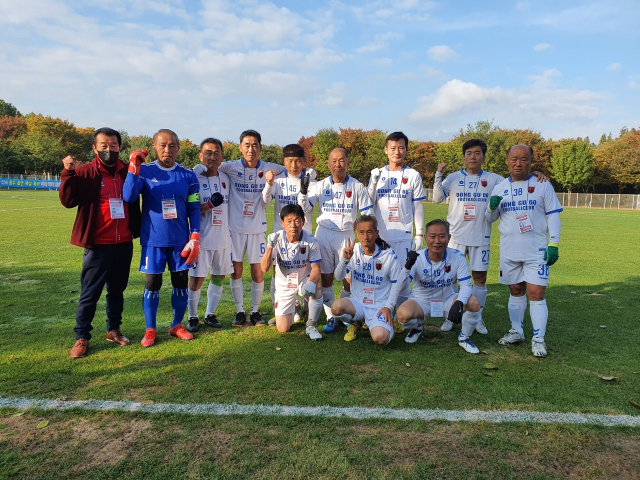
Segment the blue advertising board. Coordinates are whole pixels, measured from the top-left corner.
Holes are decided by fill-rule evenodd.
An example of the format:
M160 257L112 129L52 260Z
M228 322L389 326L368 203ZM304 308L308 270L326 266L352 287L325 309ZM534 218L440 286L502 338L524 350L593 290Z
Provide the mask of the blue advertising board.
M22 179L0 178L0 188L14 188L37 189L58 189L60 185L60 180L32 180Z

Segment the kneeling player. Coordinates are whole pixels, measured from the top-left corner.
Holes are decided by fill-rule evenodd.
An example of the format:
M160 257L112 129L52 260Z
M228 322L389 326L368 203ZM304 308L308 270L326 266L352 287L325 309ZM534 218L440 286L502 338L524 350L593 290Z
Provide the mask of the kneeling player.
M397 309L397 318L405 329L411 329L405 338L407 343L416 343L423 330L423 320L427 317L445 317L455 324L462 323L461 332L458 338L459 346L469 353L476 354L480 352L470 339L470 337L479 321L480 304L472 294L471 276L464 256L457 250L447 247L449 239L449 224L443 220L436 219L427 224L426 237L427 249L416 252L409 252L401 280L406 281L407 276L414 282L410 298ZM458 282L461 286L458 294Z
M345 342L355 340L358 331L364 321L368 327L373 341L379 345L386 345L394 336L392 312L397 300L401 285L397 280L400 274L400 267L395 253L391 248L383 249L375 243L378 238L377 219L371 215L362 215L355 221L357 238L361 244L353 243L348 239L335 272L335 278L341 282L349 273L351 277L351 294L349 298L344 298L334 301L331 310L334 317L351 323L344 338Z
M280 217L283 230L269 235L267 241L267 247L261 261L261 269L264 274L275 264L275 306L276 326L279 332L288 332L293 323L293 315L295 311L295 302L298 295L307 298L309 305L309 318L307 322L306 333L313 340L321 340L323 336L316 330L317 320L322 309L322 290L318 288L321 272L320 265L321 259L319 245L314 236L302 229L305 221L302 206L289 204L283 207L280 212Z

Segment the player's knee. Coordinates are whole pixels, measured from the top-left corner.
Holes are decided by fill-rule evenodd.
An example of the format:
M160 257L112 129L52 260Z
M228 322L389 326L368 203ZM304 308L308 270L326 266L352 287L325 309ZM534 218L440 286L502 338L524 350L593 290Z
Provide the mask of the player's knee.
M171 272L171 283L174 288L181 289L186 289L188 286L188 281L189 279L188 274L188 270L181 270L183 271Z
M211 278L211 283L216 286L220 286L220 288L223 284L224 276L216 276L212 275Z
M162 283L162 274L146 274L145 281L145 287L147 291L157 291L161 289Z
M380 329L375 329L376 331L372 330L371 335L373 341L378 345L386 345L389 341L390 334L387 330L377 331Z
M467 311L472 312L477 312L480 310L480 306L479 302L476 297L473 296L472 295L467 303Z
M401 307L397 309L396 315L397 319L400 323L405 323L411 319L410 313L407 308L403 308L401 305Z

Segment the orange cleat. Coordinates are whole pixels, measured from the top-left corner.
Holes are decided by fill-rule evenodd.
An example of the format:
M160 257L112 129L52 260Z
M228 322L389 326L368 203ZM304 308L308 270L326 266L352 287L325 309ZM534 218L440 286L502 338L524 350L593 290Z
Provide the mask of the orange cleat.
M146 348L154 345L156 337L156 329L151 328L147 328L144 337L141 342L141 346Z
M175 336L183 340L191 340L193 339L193 335L188 332L181 323L169 329L169 333L171 336Z

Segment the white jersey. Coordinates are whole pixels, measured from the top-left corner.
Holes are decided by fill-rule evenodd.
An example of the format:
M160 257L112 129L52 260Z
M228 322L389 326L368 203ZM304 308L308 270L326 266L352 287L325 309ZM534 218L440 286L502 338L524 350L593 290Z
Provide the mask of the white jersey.
M331 175L321 181L317 182L314 189L309 191L308 200L313 205L317 203L319 208L317 220L318 226L336 231L353 232L353 223L358 216L358 212L367 213L373 208L368 193L362 183L348 175L343 183L339 184L334 183Z
M424 303L434 300L440 300L444 301L458 292L458 282L460 286L460 291L458 298L463 304L467 303L472 293L471 278L465 257L457 249L446 248L442 261L433 264L428 255L428 249L418 251L419 256L409 273L409 277L413 282L412 295Z
M401 268L394 251L390 248L382 250L376 244L373 256L365 255L359 242L355 247L353 255L346 266L346 274L351 276L351 294L349 298L353 302L357 302L368 308L381 309L389 299L392 287L399 277ZM389 305L392 310L394 305Z
M216 176L208 177L205 175L196 175L200 186L200 204L207 204L213 193L220 193L223 197L225 203L213 209L209 209L205 214L201 216L200 241L200 249L218 250L229 248L231 244L228 213L229 205L229 191L230 185L229 176L219 171Z
M276 288L293 288L294 283L298 286L302 280L310 275L312 264L321 262L320 248L318 242L314 236L303 230L299 242L293 243L288 241L283 231L279 233L273 249L273 261L275 269Z
M394 242L411 239L413 235L414 209L414 202L422 202L426 197L421 176L416 170L405 165L400 171L390 171L387 165L382 169L376 187L376 193L374 198L375 210L380 236L385 240Z
M493 189L492 195L502 196L502 200L497 210L500 217L499 230L501 234L500 245L500 258L518 261L537 261L540 257L540 252L547 248L549 241L547 221L547 215L561 212L563 209L550 182L537 182L536 176L530 175L526 181L512 181L510 177L504 180Z
M303 171L299 177L292 177L286 171L278 176L274 179L274 184L271 188L271 198L275 200L274 209L274 219L273 232L283 230L280 220L280 211L285 205L292 204L298 204L298 195L300 191L300 185L301 179L307 172ZM313 210L305 211L305 222L303 229L309 233L312 233L312 216ZM313 189L316 182L315 180L310 180L309 191Z
M229 219L229 229L233 232L248 234L264 233L267 229L265 207L262 196L262 192L266 183L265 176L266 171L273 171L278 174L285 170L284 166L258 160L256 168L247 167L243 159L223 162L218 170L228 174L230 181Z
M453 242L460 245L469 246L490 246L491 224L485 217L484 212L488 205L490 195L496 185L505 179L497 174L481 170L478 175L470 174L463 169L449 174L443 182L441 173L436 172L434 182L434 200L439 203L449 197L449 203L447 220L450 224L450 233ZM438 191L441 190L440 196Z

